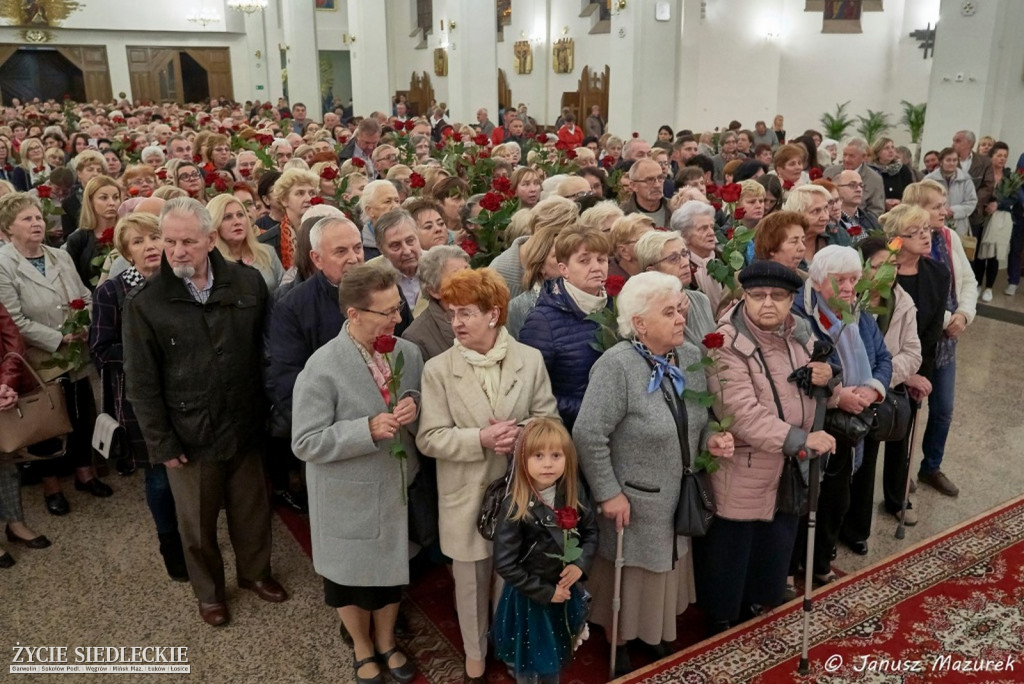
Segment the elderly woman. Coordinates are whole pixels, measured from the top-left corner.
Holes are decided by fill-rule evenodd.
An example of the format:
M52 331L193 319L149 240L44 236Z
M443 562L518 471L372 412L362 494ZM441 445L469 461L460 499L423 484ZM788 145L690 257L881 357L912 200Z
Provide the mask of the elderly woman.
M719 461L721 467L710 476L717 509L715 519L706 536L693 542L698 600L707 611L713 632L720 632L783 601L792 549L796 540L799 519L796 513L778 511L776 499L785 458L795 458L801 451L824 455L835 450L835 439L824 431L812 429L816 403L788 379L795 367L810 366L814 384L827 387L833 375L829 364L809 362L813 344L806 326L799 326L791 311L795 293L804 283L793 270L776 262L759 260L745 267L738 276L744 295L719 328L725 344L710 352L719 372L708 372L708 388L715 396L714 414L734 418L735 453Z
M609 299L604 289L607 278L609 245L604 233L591 229L570 228L562 231L554 241L555 257L560 277L543 282L536 305L527 317L519 334L519 341L540 351L545 361L560 415L568 430L572 429L587 386L590 370L602 352L593 348L599 325L587 317L609 307Z
M804 235L805 249L803 268L812 263L816 253L829 244L826 228L829 220L829 203L832 199L831 195L828 190L820 186L809 184L796 188L789 192L783 206L783 211L791 211L803 214L808 223L808 228Z
M625 215L615 202L608 200L604 200L598 202L593 206L583 211L580 216L579 221L579 225L589 228L595 228L607 234L610 234L617 219L621 218ZM594 194L597 198L602 196Z
M150 197L158 185L156 174L152 167L145 164L135 164L128 167L121 179L126 194L130 197Z
M462 271L450 275L441 285L441 300L449 313L456 339L453 347L428 362L423 373L423 407L417 444L424 454L437 459L440 547L453 561L457 612L466 655L465 672L468 679L484 677L493 569L492 544L478 534L476 524L486 486L505 473L519 430L518 425L535 416L557 417L556 403L542 356L534 349L513 340L503 326L507 318L508 290L500 276L489 268Z
M531 209L540 201L541 193L542 175L538 170L530 167L520 167L515 170L510 177L510 181L513 192L518 199L522 208Z
M928 419L922 442L923 458L917 478L947 496L958 496L959 490L940 469L954 409L956 369L956 350L959 337L975 317L978 295L978 286L958 234L944 225L948 213L945 186L929 177L908 187L904 194L903 203L919 206L929 213L928 226L931 234L915 238L930 241L930 249L923 255L945 266L951 273L950 287L943 294L943 333L936 344L934 357L922 343L925 360L922 367L931 359L935 363L929 380L933 389L929 398ZM915 298L919 309L926 305ZM928 259L918 259L919 264Z
M17 326L4 306L0 303L0 412L16 409L20 392L29 388L28 375L21 361L12 354L25 355L25 345ZM22 506L20 474L14 462L0 459L0 520L6 523L5 535L10 542L34 549L46 548L52 544L45 536L37 534L26 525ZM9 568L15 564L15 558L0 547L0 568Z
M885 206L887 210L891 209L901 202L904 190L915 181L911 167L906 166L900 161L893 139L883 136L876 139L871 149L873 161L870 166L882 176L885 198Z
M690 252L689 261L692 277L700 291L707 295L712 311L717 311L724 292L722 284L712 278L707 270L708 263L716 257L717 240L715 230L715 210L710 204L692 200L685 203L673 213L670 223L671 229L680 233Z
M390 181L384 180L375 180L366 184L359 200L359 206L363 222L362 230L364 257L367 261L381 254L375 239L374 221L387 212L399 207L401 203L398 191Z
M810 183L810 177L805 169L807 156L807 151L803 146L795 144L785 144L779 146L774 153L773 162L773 168L768 175L776 175L780 180L784 190L802 186Z
M141 162L151 167L156 172L166 161L165 151L158 145L149 145L142 150L140 157Z
M86 340L88 331L64 334L61 329L71 310L69 305L79 299L86 305L91 301L91 294L79 277L72 259L65 251L44 246L45 225L39 200L19 192L0 198L0 228L11 242L0 248L0 301L10 314L26 343L28 360L46 380L64 375L69 381L63 384L73 431L68 437L67 457L76 467L75 488L98 497L108 497L114 492L96 477L92 465L91 437L95 415L94 397L89 381L95 377L91 363L73 369L43 369L42 364L56 352L66 352L71 343ZM71 510L57 479L58 464L52 460L39 465L43 478L43 491L47 509L52 515L65 515Z
M609 263L609 276L617 276L627 280L634 275L643 271L637 258L636 245L644 235L655 230L655 222L641 212L628 215L621 216L612 223L609 237L611 242L611 259Z
M94 263L101 243L112 244L113 229L118 219L117 211L121 203L121 189L117 181L107 176L96 176L86 186L83 196L79 227L67 240L64 248L75 264L79 277L91 291L99 281L102 275L101 264Z
M687 322L685 334L687 341L696 346L700 344L706 334L714 331L717 326L708 296L699 290L691 289L692 273L689 263L690 253L683 238L675 232L654 231L646 234L637 242L636 251L639 263L644 271L656 271L675 276L680 282L685 296L684 311Z
M799 270L806 250L804 239L809 221L799 212L780 211L763 218L756 226L753 244L755 259L769 260L777 262L797 272L803 277L806 277L806 272Z
M207 207L217 231L216 247L226 259L254 267L259 270L267 285L269 292L273 293L280 284L284 274L284 269L274 249L269 244L262 244L258 241L247 211L240 201L232 194L221 194L211 199Z
M829 403L830 408L857 415L884 398L892 377L892 359L877 323L871 315L859 309L856 287L862 276L862 262L856 249L833 245L823 248L810 267L808 280L796 297L793 312L810 323L814 336L833 345L829 363L843 370L842 386ZM854 470L860 466L863 454L862 442L853 442L848 436L833 432L837 445L824 470L817 520L813 573L818 584L826 584L837 578L829 566L837 542L842 521L849 507L851 478ZM849 309L856 321L851 324L843 323L843 309ZM803 560L799 541L793 560ZM832 307L842 305L838 311Z
M177 581L189 581L178 527L174 501L164 464L149 464L147 447L134 412L126 397L126 387L123 368L122 311L127 294L159 270L163 252L163 243L157 217L144 213L137 213L121 218L115 229L115 248L132 266L101 284L94 293L89 345L104 385L112 391L111 412L126 431L127 458L132 469L139 467L145 468L145 486L146 500L157 530L160 551L168 576Z
M441 204L430 198L417 198L406 201L403 206L412 216L416 223L421 249L425 251L437 246L448 245L450 241L450 234L443 216L444 210Z
M940 166L927 175L926 179L932 180L943 185L945 189L946 211L946 218L951 218L953 222L952 228L961 236L971 235L969 219L974 212L978 202L976 190L970 175L961 168L958 153L952 147L943 149L939 154Z
M310 208L312 199L319 193L319 177L310 171L301 169L289 169L284 171L271 190L271 201L282 209L281 222L258 237L259 242L271 246L279 258L284 269L289 270L294 264L298 229L302 223L303 214Z
M402 334L403 338L418 345L425 363L451 348L455 338L448 314L441 301L441 288L445 279L453 273L469 268L469 257L461 248L449 245L437 245L423 252L418 263L416 275L419 281L421 299L428 298L428 303L425 309Z
M942 265L927 259L921 264L921 256L931 248L929 242L920 238L929 234L927 212L918 207L908 205L896 208L884 215L888 235L901 238L902 246L895 258L897 267L904 263L904 280L920 299L922 283L927 288L922 301L926 308L923 329L917 324L922 317L914 299L897 280L888 299L874 293L871 306L885 312L875 316L892 357L893 372L889 387L909 392L917 402L930 392L931 384L919 371L924 370L922 350L924 342L918 330L925 333L934 356L934 347L942 333L944 293L948 291L949 272ZM858 555L866 555L873 517L875 476L879 442L868 437L864 443L864 461L852 477L850 506L840 532L840 540ZM909 453L906 439L887 444L883 474L883 504L887 512L899 518L905 493ZM859 244L860 251L874 270L893 260L883 238L869 237ZM908 500L904 521L909 527L917 523L917 512ZM914 261L910 270L905 266ZM927 373L934 366L931 361Z
M707 386L703 372L684 370L702 358L697 348L684 340L687 301L678 278L659 273L641 273L630 279L619 293L617 327L622 340L595 363L573 432L582 470L604 517L599 520L599 550L590 573L589 587L595 598L590 619L610 634L615 567L616 530L624 530L621 604L617 666L619 675L631 670L625 643L636 638L653 647L661 656L668 653L667 643L676 639L676 617L693 601L692 564L689 539L675 535L674 519L685 465L693 462L705 441L708 410L682 396L684 387L700 392ZM732 436L722 432L707 440L708 449L718 457L732 455Z
M339 302L347 319L339 335L315 352L295 382L293 410L292 447L296 456L306 462L314 568L324 579L325 602L336 609L353 642L355 678L360 683L379 682L383 666L400 682L410 682L416 675L414 664L396 647L394 632L402 586L409 582L409 545L407 495L402 486L414 479L419 465L414 443L422 362L416 345L398 338L387 359L374 340L392 336L402 307L394 271L369 264L351 267L339 285ZM391 376L397 354L405 359L399 379ZM395 444L401 444L406 456L400 459L389 453Z
M527 242L523 253L524 271L522 283L526 290L513 298L509 304L509 312L506 327L512 337L518 340L520 332L528 316L537 304L544 282L561 276L555 253L555 242L560 232L550 226L537 232L532 239Z

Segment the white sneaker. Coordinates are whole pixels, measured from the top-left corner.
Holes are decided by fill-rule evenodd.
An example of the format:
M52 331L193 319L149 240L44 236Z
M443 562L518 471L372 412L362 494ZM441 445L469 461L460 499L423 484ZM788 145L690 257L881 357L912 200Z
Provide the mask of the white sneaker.
M1014 284L1008 284L1004 291L1004 295L1011 296L1015 295L1018 286Z
M993 297L993 293L991 288L985 288L981 296L981 301L987 303L992 301Z

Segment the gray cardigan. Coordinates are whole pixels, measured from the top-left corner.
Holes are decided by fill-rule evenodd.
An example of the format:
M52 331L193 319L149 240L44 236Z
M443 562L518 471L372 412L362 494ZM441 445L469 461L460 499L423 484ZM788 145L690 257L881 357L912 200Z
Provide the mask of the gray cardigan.
M401 498L400 462L389 454L390 442L372 442L368 418L389 411L358 349L345 330L313 354L296 380L293 398L292 449L306 464L314 568L318 574L340 584L351 586L400 586L409 582L408 510ZM404 354L400 393L418 395L423 365L417 345L398 338L395 352ZM414 438L417 427L416 421L399 432L408 457L406 483L411 483L419 469Z
M679 495L683 466L676 425L662 391L647 392L652 369L629 341L623 341L608 350L593 367L589 383L573 432L581 467L595 502L604 502L624 492L630 503L630 524L624 534L623 548L626 565L660 573L671 570L674 563L674 515ZM708 410L687 400L689 446L692 460L698 456L708 419ZM613 520L599 516L599 554L610 561L615 559L616 533ZM701 354L693 344L686 342L676 350L678 366L684 369L700 360ZM687 388L700 392L707 388L703 371L689 372L684 371Z

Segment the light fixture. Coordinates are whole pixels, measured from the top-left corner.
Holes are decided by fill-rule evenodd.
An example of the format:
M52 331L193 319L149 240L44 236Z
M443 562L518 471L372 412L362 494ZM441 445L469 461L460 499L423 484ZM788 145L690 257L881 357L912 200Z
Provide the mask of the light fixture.
M448 23L448 27L450 31L456 29L457 25L455 21L450 20Z
M265 9L268 4L268 0L227 0L227 6L231 9L249 14Z
M220 21L220 16L215 10L205 8L193 12L186 17L187 21L205 26Z

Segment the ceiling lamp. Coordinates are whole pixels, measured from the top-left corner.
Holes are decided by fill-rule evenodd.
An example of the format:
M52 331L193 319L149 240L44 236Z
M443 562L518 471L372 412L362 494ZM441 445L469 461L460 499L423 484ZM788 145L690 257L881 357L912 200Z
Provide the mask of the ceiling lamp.
M250 14L265 9L268 4L268 0L227 0L227 4L228 8Z

